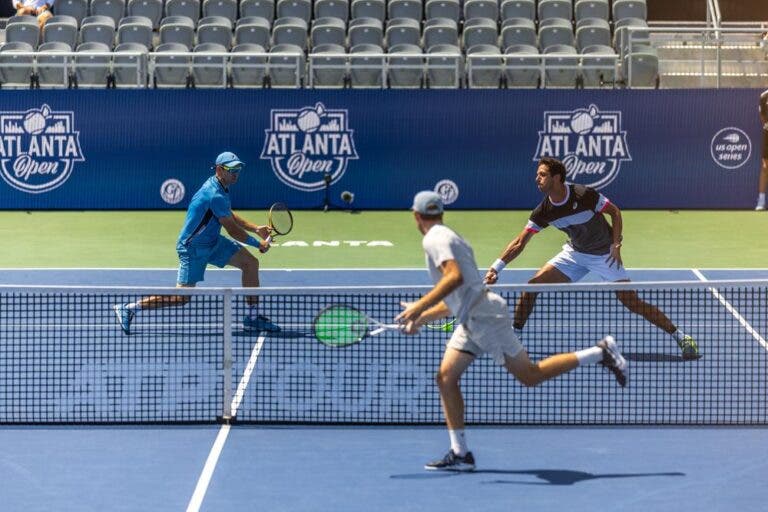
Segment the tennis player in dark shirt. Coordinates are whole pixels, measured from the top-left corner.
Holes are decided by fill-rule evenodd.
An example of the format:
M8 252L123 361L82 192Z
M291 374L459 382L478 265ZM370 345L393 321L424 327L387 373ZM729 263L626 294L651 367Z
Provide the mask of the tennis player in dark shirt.
M529 283L562 283L579 281L591 270L605 281L618 282L630 281L621 257L622 235L622 219L620 210L603 195L586 186L566 183L566 170L561 161L551 158L542 158L539 162L536 174L536 185L546 196L530 215L528 223L519 235L509 243L500 256L486 273L485 281L490 284L495 283L501 270L510 262L520 255L534 234L551 225L568 234L569 238L562 251L540 268ZM691 336L685 334L658 308L642 300L634 290L616 291L617 297L626 308L644 318L672 336L682 351L683 359L697 359L699 354L697 345ZM514 327L520 336L525 324L533 310L537 293L522 293L514 312ZM610 225L604 215L611 217Z
M758 200L755 210L761 211L766 209L766 193L768 190L768 89L761 94L759 105L760 119L762 126L762 132L763 138L761 166L758 191Z

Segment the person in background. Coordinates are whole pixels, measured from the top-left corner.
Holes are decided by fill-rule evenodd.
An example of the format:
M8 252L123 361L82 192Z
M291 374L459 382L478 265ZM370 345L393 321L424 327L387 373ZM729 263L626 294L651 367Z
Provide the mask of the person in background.
M14 6L16 10L16 15L29 15L37 17L38 23L41 33L45 24L53 15L51 11L54 4L55 0L14 0Z
M759 107L760 119L762 126L762 156L758 187L758 198L755 210L763 212L766 208L766 193L768 190L768 89L760 95Z

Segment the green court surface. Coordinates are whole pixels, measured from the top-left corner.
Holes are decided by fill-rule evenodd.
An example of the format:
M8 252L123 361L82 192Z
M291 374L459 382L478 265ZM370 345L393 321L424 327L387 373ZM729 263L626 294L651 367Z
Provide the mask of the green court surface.
M172 268L176 266L175 241L184 219L184 211L98 211L80 212L46 211L40 212L0 211L0 235L5 249L0 252L0 268ZM765 268L768 264L768 214L750 211L684 211L624 211L624 245L622 253L627 267L634 268ZM424 263L419 234L410 211L366 211L354 214L338 211L296 211L294 231L282 240L283 245L260 257L263 268L385 268L422 267ZM481 266L493 261L509 241L521 231L530 211L449 211L443 220L472 242L478 262ZM534 238L514 265L518 267L538 267L554 254L565 241L565 235L551 226ZM240 216L257 223L266 222L266 211L239 211Z

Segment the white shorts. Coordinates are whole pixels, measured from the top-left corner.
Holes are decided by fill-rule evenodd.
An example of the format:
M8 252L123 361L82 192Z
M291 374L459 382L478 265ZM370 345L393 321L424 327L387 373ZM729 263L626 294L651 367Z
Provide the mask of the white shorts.
M561 252L547 262L556 268L564 274L573 282L580 281L589 271L593 272L605 281L613 282L618 281L629 280L628 274L623 266L619 266L615 263L610 267L606 260L610 254L598 255L587 254L579 252L573 249L570 245L566 244Z
M504 365L506 355L513 358L523 350L522 344L512 329L512 320L508 309L506 300L494 293L488 291L483 298L469 311L469 320L464 324L458 325L447 344L448 347L480 356L486 353L490 354L498 364Z

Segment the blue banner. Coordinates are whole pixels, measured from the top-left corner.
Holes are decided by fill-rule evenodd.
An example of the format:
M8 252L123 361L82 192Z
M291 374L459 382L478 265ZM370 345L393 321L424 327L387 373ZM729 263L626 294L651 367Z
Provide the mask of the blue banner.
M560 158L567 164L570 181L597 187L621 208L677 209L692 208L752 208L756 193L762 141L757 109L758 90L346 90L324 91L306 90L133 90L3 91L0 112L0 204L1 209L182 209L210 173L217 153L231 149L248 165L231 192L234 208L264 208L279 200L298 210L323 206L327 185L331 203L342 206L341 191L354 193L353 207L361 209L407 209L416 190L437 189L453 209L530 209L541 199L534 182L535 162L542 155Z

